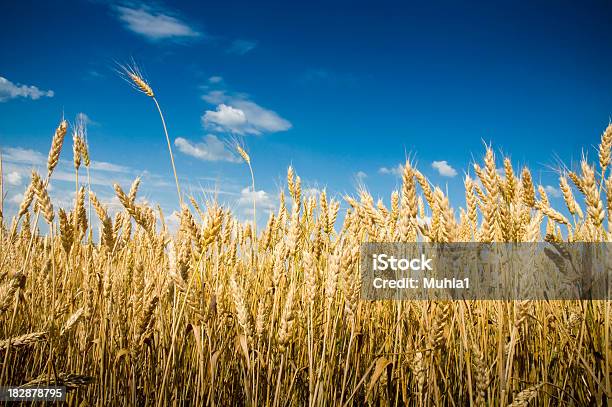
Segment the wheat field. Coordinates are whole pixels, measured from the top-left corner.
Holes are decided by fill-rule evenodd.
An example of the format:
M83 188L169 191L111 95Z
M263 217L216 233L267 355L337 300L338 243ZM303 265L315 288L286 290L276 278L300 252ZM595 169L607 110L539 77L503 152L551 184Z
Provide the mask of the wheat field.
M514 169L508 157L496 157L493 148L486 147L483 162L473 165L474 178L465 177L465 207L456 206L409 161L404 165L401 189L390 194L388 207L364 190L342 198L349 207L339 223L340 200L302 195L300 178L290 166L278 210L258 232L252 222L241 222L223 206L181 194L177 179L177 189L182 206L178 231L170 231L161 210L138 202L139 178L130 186L113 185L123 209L112 215L87 182L90 160L87 143L75 128L72 152L64 141L71 128L62 120L53 137L45 175L34 172L16 217L2 219L0 234L0 385L66 385L69 405L199 405L306 406L367 405L495 405L606 405L612 396L611 302L607 301L366 301L360 298L359 248L362 242L465 242L610 241L612 236L612 176L607 176L612 142L612 124L603 132L594 163L584 158L575 171L559 170L559 185L567 208L552 208L543 186L534 185L529 168ZM73 208L55 208L47 187L60 156L73 154L77 193ZM155 95L146 82L135 83L149 98ZM246 151L238 149L250 169L251 159Z

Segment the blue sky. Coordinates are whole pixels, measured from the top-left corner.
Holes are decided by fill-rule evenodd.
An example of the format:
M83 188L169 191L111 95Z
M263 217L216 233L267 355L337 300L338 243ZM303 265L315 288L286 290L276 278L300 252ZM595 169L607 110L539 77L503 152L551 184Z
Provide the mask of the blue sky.
M6 204L13 211L28 181L29 170L45 161L53 130L63 115L72 122L80 112L89 118L88 139L95 167L92 171L95 192L111 204L113 181L127 187L134 177L143 175L143 198L160 203L168 214L177 207L164 134L151 100L130 88L115 72L117 62L137 61L154 89L167 119L182 187L200 197L201 191L217 191L218 198L247 218L250 199L248 170L224 144L224 140L241 138L253 159L260 212L276 207L278 187L284 184L287 165L293 164L305 188L327 189L333 197L353 192L360 181L377 197L387 198L399 182L394 170L409 154L430 179L456 195L455 206L462 205L462 178L473 159L483 155L483 140L511 156L515 167L530 165L538 182L556 187L555 165L558 157L570 166L584 151L594 158L593 148L612 115L612 29L609 23L612 7L609 2L348 2L206 2L64 1L34 2L5 2L0 27L0 145L4 155ZM59 202L70 202L74 184L70 170L71 150L67 147L51 192Z

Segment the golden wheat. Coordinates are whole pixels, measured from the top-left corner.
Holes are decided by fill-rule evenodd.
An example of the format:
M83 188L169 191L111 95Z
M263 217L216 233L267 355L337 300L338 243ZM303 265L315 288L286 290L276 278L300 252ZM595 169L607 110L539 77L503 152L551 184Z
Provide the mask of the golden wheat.
M287 191L281 192L279 209L259 232L216 203L200 203L190 196L191 207L180 205L178 230L174 233L164 226L163 213L137 201L140 177L133 182L127 194L118 184L113 187L123 208L114 216L93 191L88 195L99 220L88 219L85 209L85 187L79 183L74 208L58 208L57 217L44 179L34 172L9 233L0 233L0 383L25 386L57 384L67 386L69 405L420 405L603 405L612 394L610 336L612 307L609 301L455 301L361 301L360 248L362 242L388 241L482 242L499 241L534 242L611 241L612 177L605 174L610 161L600 147L599 163L580 162L579 172L562 173L559 183L569 217L549 199L543 186L534 187L530 170L524 167L518 176L507 156L499 160L488 146L483 161L472 166L481 185L468 175L465 179L465 208L455 208L447 195L409 162L404 164L400 189L391 193L390 208L361 188L355 196L345 196L349 209L341 214L339 202L325 190L318 197L302 196L301 180L292 167L287 170ZM55 232L44 234L30 223L31 211L37 209ZM56 167L62 129L54 136L49 173ZM568 273L561 248L549 258ZM73 152L88 165L82 141ZM504 166L503 176L497 173L498 161ZM609 136L601 137L604 151ZM284 201L288 192L291 206Z

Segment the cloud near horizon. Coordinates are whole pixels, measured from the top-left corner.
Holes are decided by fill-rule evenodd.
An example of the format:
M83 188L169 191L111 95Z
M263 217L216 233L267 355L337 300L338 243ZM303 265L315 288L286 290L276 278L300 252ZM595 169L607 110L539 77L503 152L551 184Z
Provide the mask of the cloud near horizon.
M264 214L268 217L270 212L276 211L277 205L276 199L269 193L263 190L256 190L255 192L249 187L245 187L240 191L240 195L236 202L237 205L243 217L245 217L248 222L253 215L253 200L255 200L257 212L257 214Z
M4 77L0 76L0 102L4 102L13 99L21 97L36 100L45 97L54 97L54 90L42 90L35 86L31 85L22 85L18 83L14 83Z
M6 180L9 187L13 187L13 191L19 188L24 188L30 181L32 169L42 174L46 174L47 156L38 151L20 147L2 147L3 168L6 173ZM146 171L139 171L133 168L118 164L101 161L91 161L91 174L88 180L93 185L109 187L114 182L130 185L136 176L144 176L151 186L162 187L173 185L161 177ZM58 189L58 197L61 197L61 193L68 191L73 191L75 178L72 160L61 158L58 165L53 174L52 181L54 186L59 180L62 184Z
M3 147L3 160L8 163L19 164L25 164L31 166L44 166L47 162L47 156L38 151L19 147ZM127 166L101 161L92 161L90 167L92 170L121 173L127 173L133 170ZM60 163L70 163L72 162L62 159Z

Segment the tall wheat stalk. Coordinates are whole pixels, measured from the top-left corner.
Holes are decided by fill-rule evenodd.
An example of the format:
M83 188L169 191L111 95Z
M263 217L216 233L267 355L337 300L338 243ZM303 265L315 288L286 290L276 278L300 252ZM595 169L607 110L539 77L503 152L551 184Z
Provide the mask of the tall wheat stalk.
M253 199L252 198L253 204L253 232L256 237L257 233L256 202L256 195L254 175L251 163L251 159L249 155L240 145L241 144L235 143L236 150L243 159L247 165L250 171L251 178L252 184L251 182L251 187Z
M162 124L167 143L171 163L175 180L176 187L179 200L179 207L183 207L183 200L180 187L170 140L164 116L161 109L154 92L150 85L143 77L138 67L134 64L128 65L121 66L122 73L129 79L136 89L152 99L159 114Z

